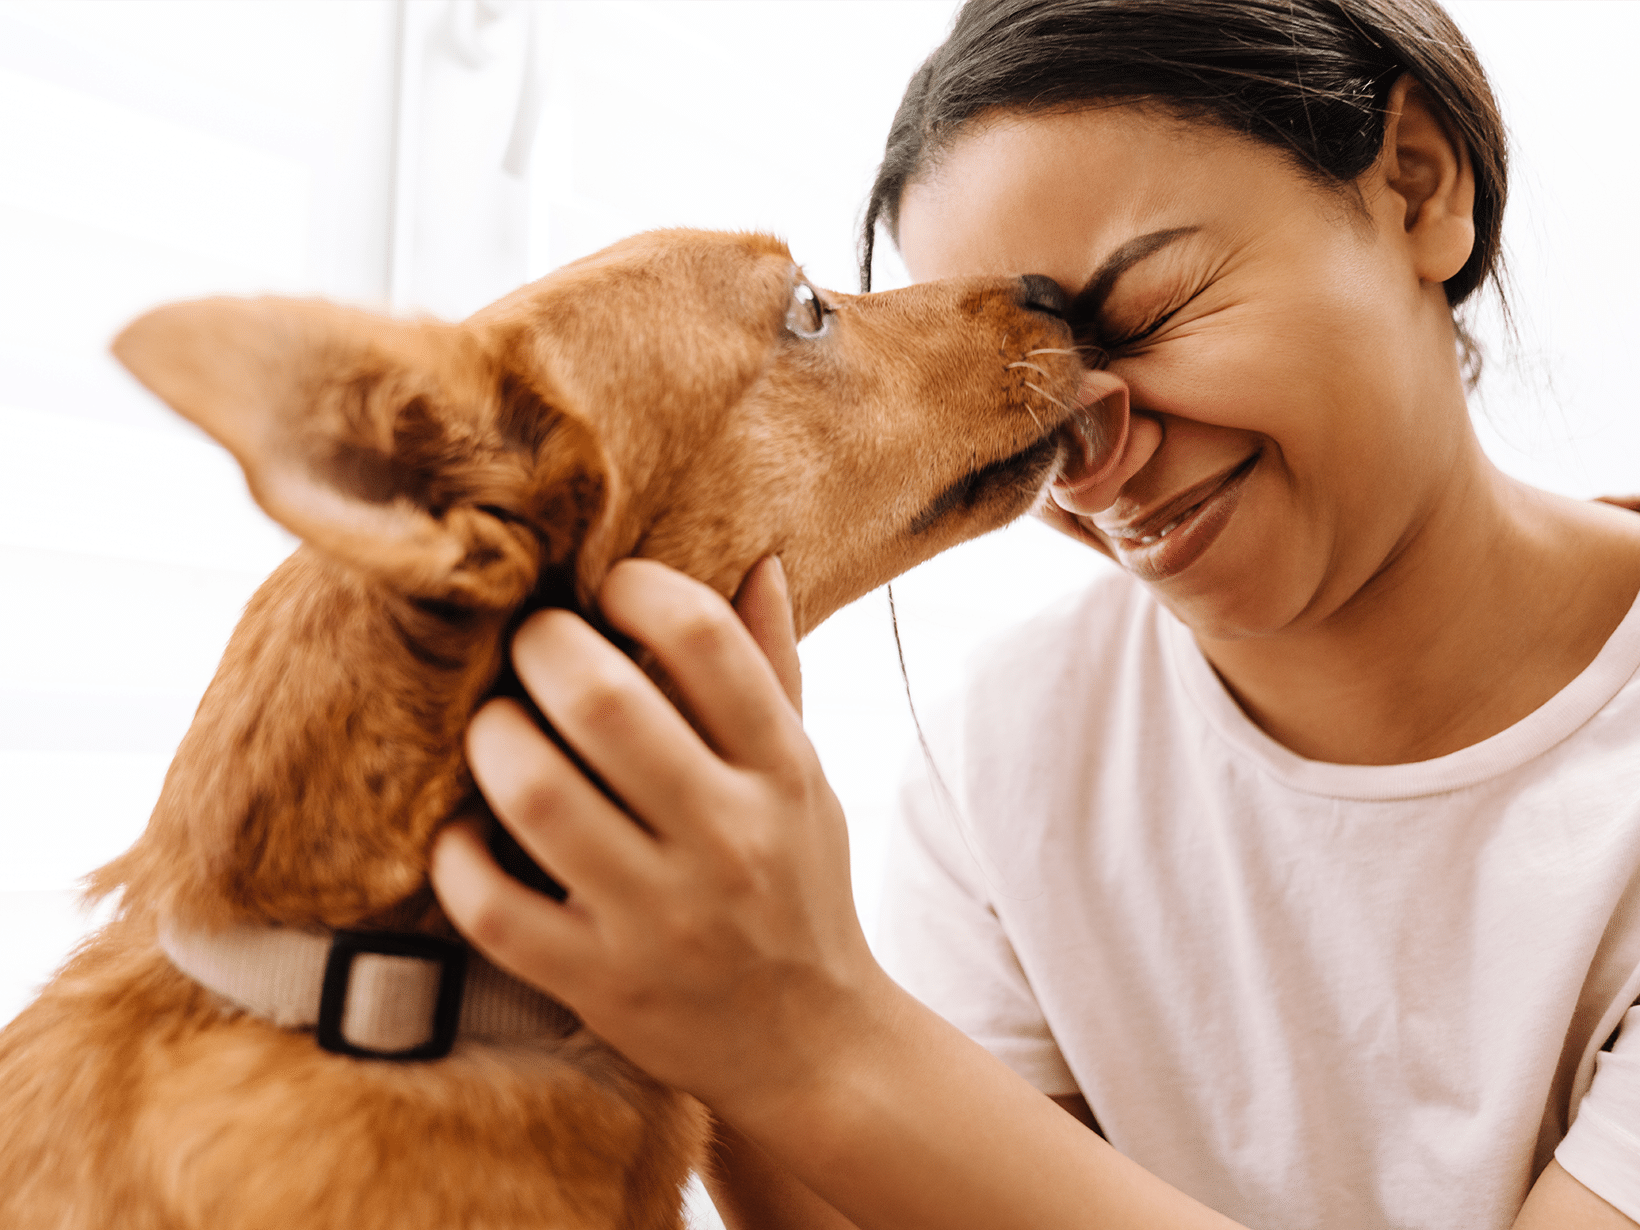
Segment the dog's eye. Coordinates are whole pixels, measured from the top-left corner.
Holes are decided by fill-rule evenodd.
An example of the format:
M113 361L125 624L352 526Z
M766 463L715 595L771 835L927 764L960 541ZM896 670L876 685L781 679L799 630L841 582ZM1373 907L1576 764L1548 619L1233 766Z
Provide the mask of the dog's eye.
M819 337L826 331L828 311L815 292L807 283L799 283L794 289L786 320L786 327L799 338L810 339Z

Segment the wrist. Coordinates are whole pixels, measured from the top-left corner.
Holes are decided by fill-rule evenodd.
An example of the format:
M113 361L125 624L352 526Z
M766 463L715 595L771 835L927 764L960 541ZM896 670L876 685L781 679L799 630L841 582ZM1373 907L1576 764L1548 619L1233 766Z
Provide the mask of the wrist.
M860 1091L875 1088L908 1016L925 1010L868 957L852 971L804 995L792 995L790 984L783 989L790 997L777 1038L770 1038L765 1062L747 1062L733 1086L702 1096L718 1116L755 1140L779 1141L795 1131L816 1137L808 1143L819 1146L833 1123L857 1113Z
M714 1111L792 1175L862 1227L899 1224L892 1215L886 1222L869 1211L897 1203L906 1193L895 1188L917 1189L928 1170L927 1140L921 1139L928 1112L942 1103L941 1086L951 1052L971 1048L989 1063L991 1058L874 966L876 977L833 1004L834 1013L814 1034L801 1057L783 1067L780 1081L763 1084L732 1105L713 1104Z
M1233 1230L1233 1223L1141 1170L966 1036L883 976L857 1004L855 1013L820 1061L801 1064L802 1074L722 1115L790 1174L862 1230L966 1230L1040 1230L1042 1226L1102 1225L1149 1230Z

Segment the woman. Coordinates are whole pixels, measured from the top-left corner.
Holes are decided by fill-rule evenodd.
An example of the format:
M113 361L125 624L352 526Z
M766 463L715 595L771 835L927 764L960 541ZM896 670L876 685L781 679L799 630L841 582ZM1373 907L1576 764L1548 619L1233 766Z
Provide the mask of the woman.
M534 897L498 874L471 833L455 829L437 849L435 882L454 920L498 960L560 996L636 1062L705 1099L724 1126L715 1194L732 1223L763 1226L1631 1226L1640 1223L1640 1026L1619 1028L1640 983L1640 637L1640 518L1526 489L1490 467L1468 423L1456 307L1495 272L1505 181L1501 128L1483 77L1459 31L1427 0L975 0L907 90L867 217L886 221L915 277L1032 272L1053 277L1074 300L1069 318L1130 425L1111 464L1055 483L1055 524L1121 563L1123 573L999 647L934 755L944 779L912 786L882 946L899 984L873 961L851 910L842 819L798 728L796 667L777 563L754 571L733 614L693 583L641 562L616 569L602 598L611 624L649 646L676 680L710 749L628 663L568 614L527 623L514 648L521 675L559 728L655 831L629 825L509 706L487 707L469 737L475 773L508 827L576 889L567 908Z

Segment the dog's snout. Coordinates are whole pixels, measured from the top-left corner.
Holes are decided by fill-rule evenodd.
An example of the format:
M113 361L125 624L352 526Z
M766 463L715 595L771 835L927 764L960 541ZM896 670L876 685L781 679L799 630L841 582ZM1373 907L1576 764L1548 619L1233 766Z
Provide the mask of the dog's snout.
M1053 279L1039 274L1025 274L1020 279L1020 304L1028 310L1037 311L1064 318L1069 308L1069 297Z

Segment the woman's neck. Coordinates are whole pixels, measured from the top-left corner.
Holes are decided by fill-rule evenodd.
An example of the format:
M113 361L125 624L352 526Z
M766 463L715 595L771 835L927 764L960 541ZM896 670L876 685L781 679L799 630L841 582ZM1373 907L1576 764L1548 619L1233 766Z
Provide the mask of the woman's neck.
M1640 593L1640 517L1624 511L1543 493L1500 474L1476 447L1460 481L1450 484L1437 506L1380 571L1345 603L1324 617L1262 636L1217 640L1197 634L1197 643L1246 714L1269 735L1302 757L1335 763L1388 764L1433 759L1479 742L1518 722L1561 690L1592 661Z

